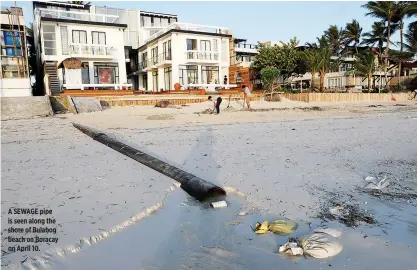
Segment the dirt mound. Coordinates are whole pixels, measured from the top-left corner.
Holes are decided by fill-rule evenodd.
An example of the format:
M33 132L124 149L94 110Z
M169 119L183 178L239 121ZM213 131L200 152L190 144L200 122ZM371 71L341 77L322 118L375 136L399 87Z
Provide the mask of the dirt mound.
M175 118L170 114L162 114L158 115L152 115L147 117L146 119L149 120L172 120Z

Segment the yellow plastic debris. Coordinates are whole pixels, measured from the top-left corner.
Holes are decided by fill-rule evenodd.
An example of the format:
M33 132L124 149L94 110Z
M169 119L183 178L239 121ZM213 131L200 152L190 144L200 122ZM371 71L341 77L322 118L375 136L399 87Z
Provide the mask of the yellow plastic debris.
M254 230L256 234L264 234L268 232L268 221L266 221L261 224L258 222L256 223L255 230Z
M277 234L291 234L297 227L297 223L294 222L289 220L276 220L272 222L271 223L268 227L269 231L270 231Z

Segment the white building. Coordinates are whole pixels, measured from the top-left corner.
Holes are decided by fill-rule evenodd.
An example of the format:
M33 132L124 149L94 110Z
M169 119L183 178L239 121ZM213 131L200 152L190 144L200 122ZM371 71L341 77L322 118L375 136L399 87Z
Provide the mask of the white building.
M179 83L183 89L193 88L204 89L210 89L229 87L228 80L230 61L229 43L232 36L230 30L222 27L199 25L175 22L152 34L153 28L148 28L147 21L141 29L141 37L144 37L143 43L138 50L138 85L140 90L153 91L161 91L174 90L174 84Z
M138 47L139 16L137 11L133 11L83 5L72 4L61 2L49 2L33 1L35 44L37 45L38 67L37 82L43 82L46 94L56 94L68 89L80 90L91 89L126 89L132 86L127 83L126 68L126 63L129 59L127 52L130 47ZM72 65L65 65L64 60L73 60L77 61L72 61ZM81 65L73 64L77 62Z
M25 22L22 9L13 7L11 8L2 7L0 16L1 26L0 33L1 39L0 43L1 49L1 61L0 65L1 75L0 85L1 93L1 97L8 97L31 96L32 94L29 73L28 63L27 42L26 37Z

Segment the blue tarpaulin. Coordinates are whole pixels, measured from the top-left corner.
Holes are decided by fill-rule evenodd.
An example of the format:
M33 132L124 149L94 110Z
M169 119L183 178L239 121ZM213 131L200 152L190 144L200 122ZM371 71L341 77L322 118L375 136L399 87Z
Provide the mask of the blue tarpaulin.
M14 34L15 38L15 42L13 42L13 36L11 32L9 31L4 31L4 41L6 46L12 46L16 44L16 46L20 46L19 33L15 32ZM6 47L6 56L16 56L16 52L14 48L10 47ZM22 53L21 48L18 48L17 51L18 56L22 56Z

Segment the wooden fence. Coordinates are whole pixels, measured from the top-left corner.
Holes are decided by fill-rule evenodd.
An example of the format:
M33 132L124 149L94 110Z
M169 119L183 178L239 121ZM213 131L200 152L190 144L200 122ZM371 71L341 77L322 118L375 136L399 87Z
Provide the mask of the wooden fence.
M370 101L374 101L385 102L392 101L393 96L396 101L405 101L409 100L410 94L408 93L392 93L394 94L386 93L333 93L298 93L296 94L286 93L282 95L289 100L307 102L351 102Z

